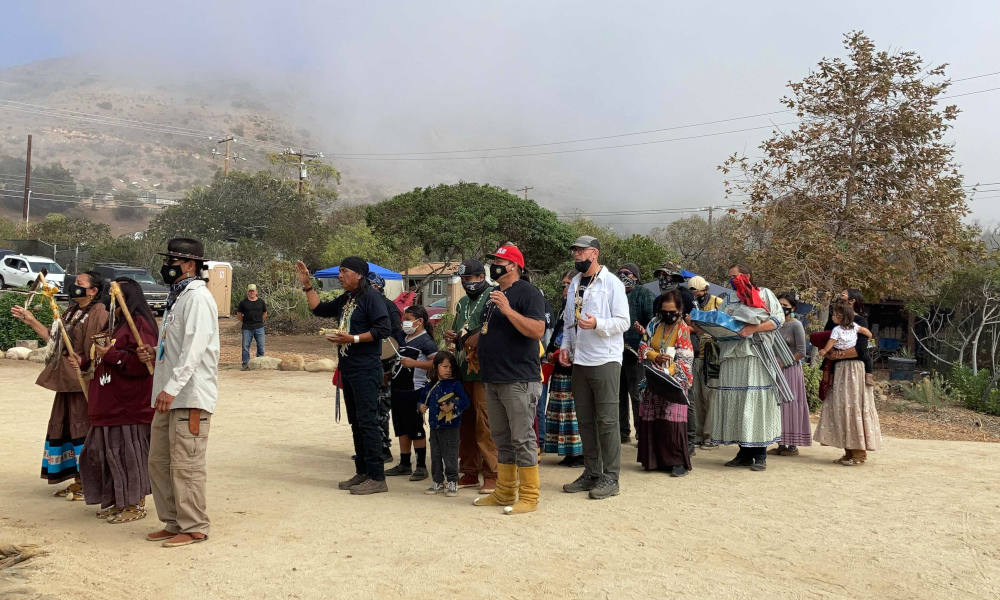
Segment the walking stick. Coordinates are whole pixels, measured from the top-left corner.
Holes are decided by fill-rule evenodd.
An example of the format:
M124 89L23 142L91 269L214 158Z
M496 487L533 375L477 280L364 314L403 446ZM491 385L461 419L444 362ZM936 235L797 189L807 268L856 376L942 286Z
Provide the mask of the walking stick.
M130 330L138 345L142 346L142 340L135 324L132 316L125 302L124 297L121 291L120 286L117 282L111 282L110 287L110 293L117 303L130 329ZM155 372L152 362L145 362L147 369L151 375Z

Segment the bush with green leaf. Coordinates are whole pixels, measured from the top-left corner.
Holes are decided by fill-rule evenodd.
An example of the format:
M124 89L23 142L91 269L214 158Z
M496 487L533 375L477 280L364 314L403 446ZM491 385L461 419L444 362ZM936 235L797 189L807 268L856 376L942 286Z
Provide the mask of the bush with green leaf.
M0 350L5 351L15 345L18 340L37 340L41 342L40 338L30 327L11 315L11 308L16 305L23 305L26 299L25 295L9 292L2 292L0 296ZM50 306L46 302L32 306L31 310L37 319L47 327L51 325L53 316Z
M939 408L952 403L952 394L943 376L936 373L910 385L904 391L904 398L908 401L918 404L931 411L935 411Z
M803 364L803 373L805 384L808 403L810 411L815 412L821 407L822 402L819 397L819 388L822 377L822 371L820 367L807 364Z
M948 385L955 397L967 408L989 414L1000 415L1000 390L991 387L991 373L987 370L981 370L974 376L971 368L964 366L955 366L949 374L947 380Z

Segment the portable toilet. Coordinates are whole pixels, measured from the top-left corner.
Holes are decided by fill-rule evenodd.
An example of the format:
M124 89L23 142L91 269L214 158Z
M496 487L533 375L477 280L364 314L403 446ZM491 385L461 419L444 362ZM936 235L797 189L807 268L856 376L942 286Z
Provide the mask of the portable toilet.
M218 315L221 317L229 317L231 309L232 277L232 267L230 263L226 262L206 261L207 279L207 288L211 293L217 305Z

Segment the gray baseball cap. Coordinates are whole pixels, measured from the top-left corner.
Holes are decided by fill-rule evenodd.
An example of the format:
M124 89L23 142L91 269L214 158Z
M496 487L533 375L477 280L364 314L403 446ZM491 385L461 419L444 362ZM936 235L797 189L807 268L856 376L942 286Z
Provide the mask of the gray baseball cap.
M592 236L584 235L577 238L574 243L570 245L570 249L579 248L594 248L600 250L600 244L597 238Z

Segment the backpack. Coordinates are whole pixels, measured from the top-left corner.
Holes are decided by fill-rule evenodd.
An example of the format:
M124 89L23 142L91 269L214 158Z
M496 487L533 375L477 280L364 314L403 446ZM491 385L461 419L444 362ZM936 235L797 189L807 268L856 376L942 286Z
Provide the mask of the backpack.
M719 344L716 340L712 339L704 344L702 360L704 360L704 376L706 380L719 377L721 361L720 354L720 348Z

